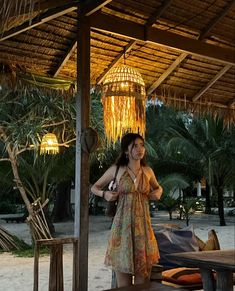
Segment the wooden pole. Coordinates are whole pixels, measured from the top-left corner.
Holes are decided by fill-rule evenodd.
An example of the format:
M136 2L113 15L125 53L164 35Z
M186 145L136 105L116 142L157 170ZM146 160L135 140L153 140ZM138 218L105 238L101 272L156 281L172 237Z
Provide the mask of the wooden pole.
M78 29L77 52L77 88L78 88L76 104L77 116L77 120L76 159L76 174L75 197L75 215L74 234L79 237L79 247L78 282L79 286L78 290L87 291L88 275L88 231L89 225L88 208L89 186L89 154L81 150L81 133L89 126L90 104L90 27L89 20L83 12L83 5L80 0L78 10Z

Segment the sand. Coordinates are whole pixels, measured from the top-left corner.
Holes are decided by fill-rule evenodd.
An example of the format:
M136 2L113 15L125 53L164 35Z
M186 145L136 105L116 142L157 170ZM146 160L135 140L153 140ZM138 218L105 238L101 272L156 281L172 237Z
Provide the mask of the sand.
M103 216L90 216L89 231L89 247L88 270L88 291L99 291L110 288L111 284L111 270L105 267L103 263L108 239L110 224L110 219ZM7 252L0 255L0 291L33 291L33 258L24 258L16 257ZM217 216L202 215L198 213L191 219L190 223L194 228L196 234L204 240L206 240L208 231L213 228L217 233L220 243L222 249L235 248L235 243L234 239L235 235L234 218L227 216L227 226L221 227ZM72 252L70 247L66 247L63 255L64 263L64 279L65 291L72 290ZM31 242L28 227L26 223L7 223L0 219L1 226L29 243ZM39 290L44 291L48 290L49 256L40 256ZM54 223L57 237L66 236L73 236L73 222L67 222L65 223ZM158 212L152 220L153 224L158 223L169 223L169 219L167 213L163 212ZM173 222L185 227L185 221L178 221L175 214Z

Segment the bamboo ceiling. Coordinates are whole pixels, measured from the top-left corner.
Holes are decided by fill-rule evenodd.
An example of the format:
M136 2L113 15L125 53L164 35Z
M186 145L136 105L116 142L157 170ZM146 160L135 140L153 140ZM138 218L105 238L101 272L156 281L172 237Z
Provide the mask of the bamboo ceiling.
M115 0L111 1L93 0L86 0L87 4L85 12L91 23L91 85L97 85L102 83L103 78L112 66L123 61L123 55L125 51L127 65L133 66L141 73L146 85L148 97L153 98L157 97L169 104L201 112L210 112L222 114L227 123L235 123L235 0L128 0ZM0 14L1 16L0 63L10 65L13 70L20 70L41 75L55 77L72 80L76 80L76 68L77 52L76 48L77 28L77 1L56 0L1 0Z

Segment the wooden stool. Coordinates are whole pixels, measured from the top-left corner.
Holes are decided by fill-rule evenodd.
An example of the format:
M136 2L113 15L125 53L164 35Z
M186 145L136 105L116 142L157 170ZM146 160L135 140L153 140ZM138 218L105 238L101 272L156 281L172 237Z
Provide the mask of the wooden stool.
M49 282L48 291L64 291L63 272L63 244L73 244L73 286L72 290L74 291L78 290L78 259L79 261L78 254L78 238L72 237L67 238L63 238L49 239L37 240L35 244L34 261L34 286L33 291L38 291L39 271L39 264L40 246L48 246L50 249L50 265L49 278Z

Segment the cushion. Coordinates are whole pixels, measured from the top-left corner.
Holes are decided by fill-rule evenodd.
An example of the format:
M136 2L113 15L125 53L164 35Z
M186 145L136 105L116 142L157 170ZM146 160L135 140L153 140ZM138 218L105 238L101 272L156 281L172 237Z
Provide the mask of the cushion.
M199 251L199 249L195 235L192 227L186 227L188 228L178 229L170 229L154 230L155 235L157 240L160 254L160 257L159 264L163 265L165 269L173 268L181 266L180 263L175 262L168 258L167 255L169 254L182 252L186 252Z
M200 272L198 268L192 268L178 267L180 268L176 268L164 271L162 274L162 280L173 283L174 284L183 285L187 285L202 284L202 281Z

